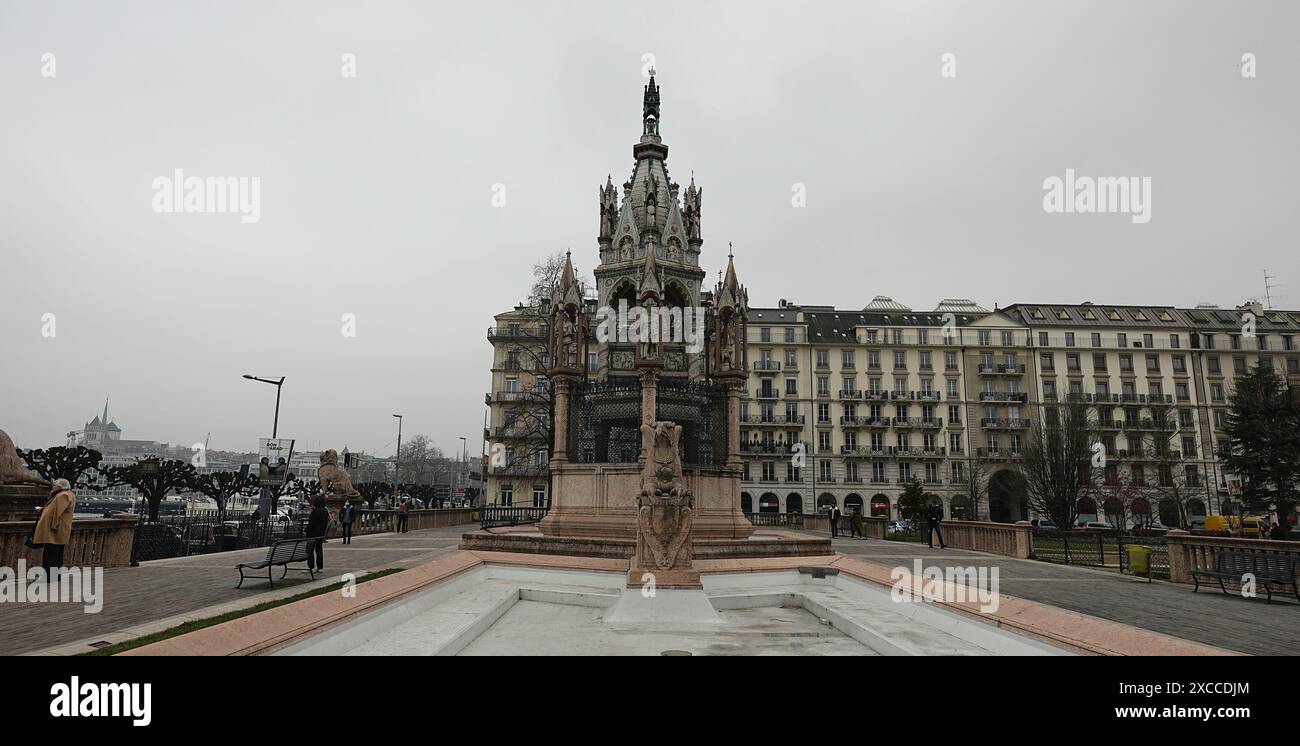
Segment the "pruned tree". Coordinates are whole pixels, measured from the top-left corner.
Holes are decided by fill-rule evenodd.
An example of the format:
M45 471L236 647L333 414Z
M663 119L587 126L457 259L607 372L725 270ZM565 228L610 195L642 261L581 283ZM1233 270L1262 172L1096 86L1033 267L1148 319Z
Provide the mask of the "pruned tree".
M1073 527L1077 518L1079 499L1093 492L1099 468L1092 465L1095 432L1086 403L1072 400L1044 408L1028 434L1023 452L1022 471L1025 478L1028 503L1041 515L1048 515L1063 531Z
M371 481L354 485L357 490L361 494L369 509L374 509L378 501L382 498L392 494L394 490L393 485L386 481Z
M98 468L104 457L99 451L82 446L69 447L57 446L46 449L17 450L19 457L23 459L32 470L46 480L67 479L74 489L86 489L97 491L104 489L98 484L100 473Z
M1287 526L1290 516L1300 498L1300 389L1289 387L1271 366L1256 365L1237 378L1229 399L1229 410L1224 420L1219 458L1225 470L1237 474L1241 480L1241 495L1244 506L1249 510L1275 512L1279 526Z
M202 481L196 469L190 462L171 459L146 458L130 465L100 470L106 480L105 488L118 485L128 485L136 489L147 503L149 521L157 521L161 502L170 492L188 489L198 491Z
M218 508L220 519L224 520L229 498L235 495L243 495L249 497L259 494L260 487L258 478L252 474L230 471L224 471L198 475L195 481L190 487L194 490L214 500Z

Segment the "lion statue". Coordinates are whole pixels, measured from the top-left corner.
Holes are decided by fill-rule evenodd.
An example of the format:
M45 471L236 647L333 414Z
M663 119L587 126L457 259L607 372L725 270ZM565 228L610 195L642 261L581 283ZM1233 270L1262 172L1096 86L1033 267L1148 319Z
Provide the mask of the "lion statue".
M29 470L25 462L18 456L16 447L13 441L6 432L0 429L0 484L30 484L49 487L50 481Z
M343 497L356 497L361 494L354 488L346 471L338 465L338 455L335 450L329 449L321 453L320 458L321 465L318 470L318 481L321 487L322 494L327 495L331 494Z

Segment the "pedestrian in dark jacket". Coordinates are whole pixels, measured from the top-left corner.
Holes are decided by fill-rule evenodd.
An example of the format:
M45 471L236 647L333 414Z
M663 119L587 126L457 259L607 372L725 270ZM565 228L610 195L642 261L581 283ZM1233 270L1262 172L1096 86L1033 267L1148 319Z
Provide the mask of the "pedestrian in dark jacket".
M930 547L933 548L933 539L935 535L938 535L941 548L946 548L943 538L940 526L943 514L941 506L935 505L931 505L927 514L927 539Z
M410 505L410 498L404 498L401 503L398 509L398 532L404 533L408 531L408 524Z
M339 519L342 532L342 543L346 545L351 543L352 531L353 523L355 519L355 508L350 502L350 500L345 500L344 505L340 508Z
M310 514L307 524L306 532L307 538L316 537L320 538L309 553L307 561L309 569L318 569L323 571L323 545L330 518L323 498L318 496L314 502L314 508Z
M864 520L860 509L855 509L850 516L851 538L863 538L864 530Z
M837 538L839 523L842 517L842 514L838 507L833 506L830 511L830 518L832 538Z

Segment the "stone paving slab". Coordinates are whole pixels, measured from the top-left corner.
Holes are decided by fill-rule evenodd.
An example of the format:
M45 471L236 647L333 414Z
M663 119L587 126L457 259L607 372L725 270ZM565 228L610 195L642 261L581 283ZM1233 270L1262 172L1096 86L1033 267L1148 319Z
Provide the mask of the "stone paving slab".
M345 546L337 538L327 542L324 550L325 574L317 573L314 583L305 569L291 569L284 581L278 580L283 569L274 570L274 589L265 580L250 576L239 589L234 588L240 579L234 565L264 559L266 547L146 562L137 567L104 569L103 610L97 614L85 614L81 604L38 603L4 604L0 611L0 655L37 653L66 654L91 650L90 641L120 642L195 619L204 618L336 583L344 573L358 574L392 567L409 568L455 551L466 525L353 537L353 543Z
M912 568L914 559L921 559L923 567L998 567L1001 592L1007 595L1233 651L1257 655L1300 655L1300 604L1275 597L1273 602L1224 595L1216 588L1193 593L1193 586L1155 580L1151 582L1113 571L1030 560L1022 560L968 550L931 548L923 544L872 539L838 539L832 542L837 552L878 564Z

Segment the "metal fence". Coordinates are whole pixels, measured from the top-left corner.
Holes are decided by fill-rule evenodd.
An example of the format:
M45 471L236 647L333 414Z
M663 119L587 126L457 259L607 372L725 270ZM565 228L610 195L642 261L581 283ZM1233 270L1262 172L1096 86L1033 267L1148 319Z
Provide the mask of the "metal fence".
M535 523L541 520L549 511L544 507L487 505L479 509L481 530L496 527L522 525Z
M160 516L157 521L140 523L135 530L132 548L132 563L153 560L267 546L281 539L299 538L305 534L307 514L292 517L281 515L253 517L250 513L223 513L214 510L197 512L186 515Z
M1150 577L1169 579L1169 555L1166 538L1162 536L1139 535L1128 532L1099 530L1061 531L1036 530L1031 535L1031 556L1039 560L1063 564L1113 569L1126 573L1130 572L1129 546L1143 546L1149 548Z

